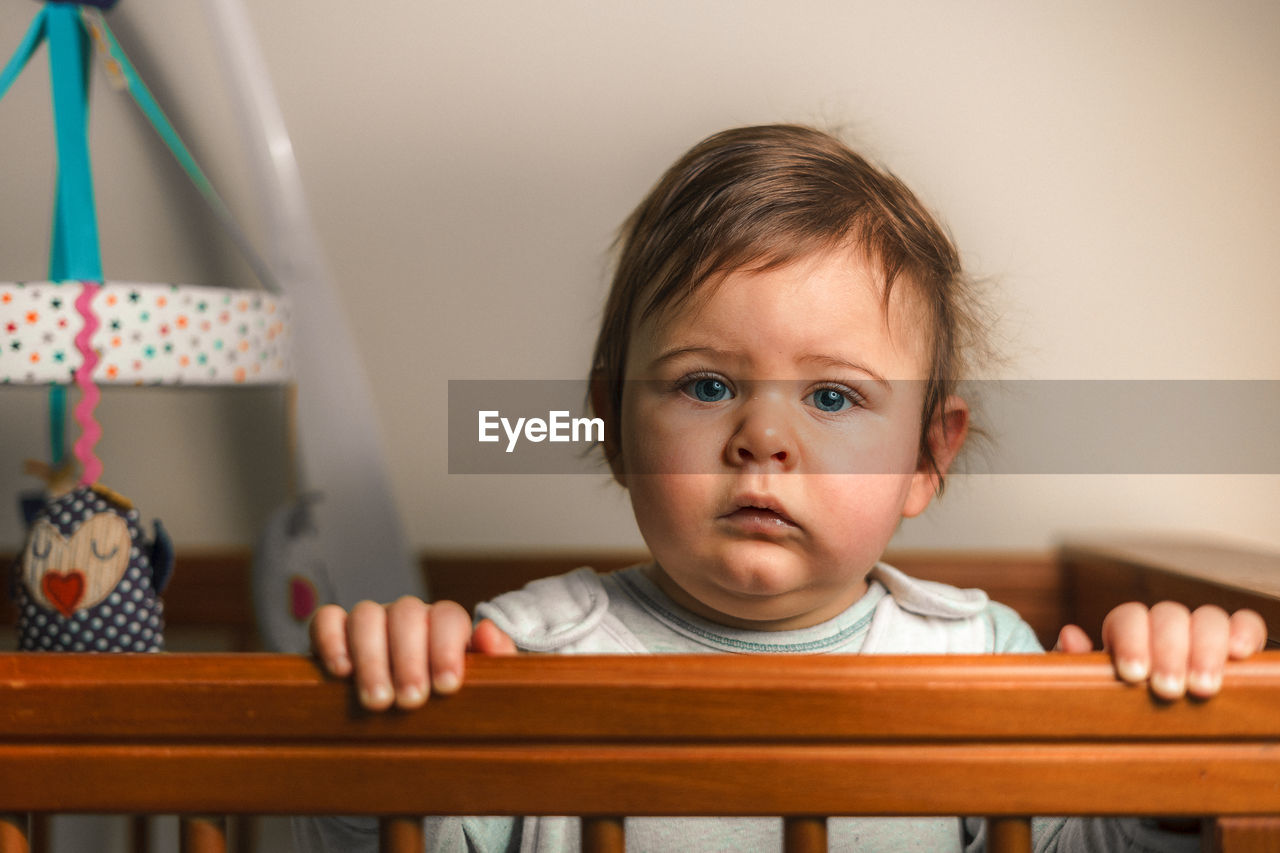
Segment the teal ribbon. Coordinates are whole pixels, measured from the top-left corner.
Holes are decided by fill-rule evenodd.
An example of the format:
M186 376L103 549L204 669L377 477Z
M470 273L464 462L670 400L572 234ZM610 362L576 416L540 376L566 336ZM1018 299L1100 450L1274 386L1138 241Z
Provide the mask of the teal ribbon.
M96 10L83 8L85 26L101 38L101 45L110 58L115 61L129 93L233 240L263 286L270 292L279 293L281 289L267 266L261 259L237 224L229 209L198 164L118 43L102 15Z
M49 47L58 160L56 203L49 275L52 281L76 280L102 282L102 275L98 231L88 144L87 123L90 60L93 51L88 35L81 23L79 7L72 4L50 3L45 5L46 35Z
M62 465L66 455L65 429L66 413L66 389L64 385L55 384L50 386L49 393L49 418L51 461L52 467L56 469Z

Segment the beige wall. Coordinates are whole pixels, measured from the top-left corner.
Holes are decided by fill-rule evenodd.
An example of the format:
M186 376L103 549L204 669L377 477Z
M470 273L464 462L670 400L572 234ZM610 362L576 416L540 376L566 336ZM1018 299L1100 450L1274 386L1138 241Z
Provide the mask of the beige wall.
M445 382L452 378L577 378L586 370L612 230L674 156L702 136L730 125L783 119L845 125L856 142L905 177L948 222L974 272L995 281L1006 362L1000 375L1029 378L1279 378L1280 170L1280 6L1267 1L1218 3L672 2L425 3L258 0L251 10L278 87L321 237L372 383L403 520L415 547L628 546L639 543L623 494L601 477L449 477L445 454ZM281 402L278 392L109 392L102 408L106 480L166 521L180 544L248 542L284 490ZM1280 546L1280 475L1260 476L970 476L957 478L942 504L902 530L900 545L1043 547L1064 531L1097 528L1190 528ZM128 105L96 80L92 136L107 277L249 285L249 276L188 185ZM246 226L257 224L245 163L202 14L195 0L122 0L110 23ZM52 179L51 130L43 54L0 106L0 280L44 277ZM0 388L0 502L18 489L20 458L44 455L42 392ZM12 51L37 4L0 5L0 51ZM21 539L14 513L0 506L0 548Z

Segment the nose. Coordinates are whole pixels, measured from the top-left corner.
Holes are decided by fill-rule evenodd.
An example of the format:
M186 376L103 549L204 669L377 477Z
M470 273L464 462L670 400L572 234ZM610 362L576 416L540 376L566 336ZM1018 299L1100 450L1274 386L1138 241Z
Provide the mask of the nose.
M740 410L740 421L725 447L726 463L732 467L742 467L750 465L774 466L784 470L792 470L798 462L799 446L785 404L766 395L758 395L751 398Z

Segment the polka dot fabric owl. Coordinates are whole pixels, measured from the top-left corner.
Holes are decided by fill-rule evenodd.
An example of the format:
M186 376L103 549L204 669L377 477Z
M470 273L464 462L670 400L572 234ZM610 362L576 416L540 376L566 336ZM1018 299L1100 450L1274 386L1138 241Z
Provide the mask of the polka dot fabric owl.
M142 531L138 511L121 498L98 487L79 487L46 503L32 521L25 548L13 572L13 594L19 610L19 648L24 651L147 652L163 651L163 604L159 596L167 582L173 565L172 548L162 526L156 521L154 538L148 542Z

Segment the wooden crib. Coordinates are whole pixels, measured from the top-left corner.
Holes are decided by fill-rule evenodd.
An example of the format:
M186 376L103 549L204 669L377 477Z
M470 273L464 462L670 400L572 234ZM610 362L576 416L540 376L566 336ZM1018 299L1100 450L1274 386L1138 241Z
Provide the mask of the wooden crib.
M0 654L0 804L9 815L0 825L0 851L27 850L27 814L61 812L180 813L184 850L224 850L222 815L327 813L381 815L384 851L421 850L421 814L580 814L584 850L622 850L622 815L782 815L786 851L824 850L827 815L981 815L988 819L992 851L1028 850L1030 815L1148 815L1202 821L1205 850L1276 850L1280 797L1280 651L1229 666L1222 695L1209 702L1162 703L1115 680L1105 656L906 657L712 656L471 658L465 690L414 713L367 714L356 709L350 685L327 679L302 657L243 654L127 656ZM1066 589L1096 571L1123 587L1124 597L1168 596L1167 584L1181 584L1184 600L1201 595L1260 608L1274 630L1277 597L1266 589L1280 559L1244 556L1209 579L1116 548L1076 547L1061 554ZM1250 588L1233 585L1243 567L1260 575Z

